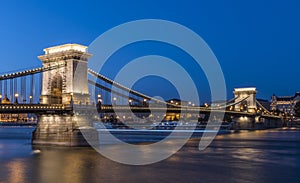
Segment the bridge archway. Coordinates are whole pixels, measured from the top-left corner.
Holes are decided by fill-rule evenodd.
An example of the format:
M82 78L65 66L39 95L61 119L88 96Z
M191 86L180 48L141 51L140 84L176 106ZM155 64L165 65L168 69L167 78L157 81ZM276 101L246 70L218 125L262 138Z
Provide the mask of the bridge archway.
M58 74L56 74L53 78L52 82L51 83L51 104L62 104L62 93L63 89L62 76Z

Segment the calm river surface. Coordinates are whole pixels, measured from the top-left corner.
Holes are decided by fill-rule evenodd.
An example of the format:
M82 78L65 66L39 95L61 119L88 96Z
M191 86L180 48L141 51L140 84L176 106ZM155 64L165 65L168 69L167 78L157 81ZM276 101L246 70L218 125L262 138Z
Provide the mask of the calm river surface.
M91 148L66 148L52 147L42 148L40 153L34 152L30 142L30 134L33 129L27 128L0 128L0 182L11 183L79 183L84 182L88 183L99 182L120 182L124 183L129 182L133 183L138 182L220 182L235 182L239 183L248 182L300 182L300 131L277 130L246 132L218 136L214 142L205 150L200 152L198 149L199 140L191 140L176 154L165 160L151 165L143 166L130 166L117 163L103 157Z

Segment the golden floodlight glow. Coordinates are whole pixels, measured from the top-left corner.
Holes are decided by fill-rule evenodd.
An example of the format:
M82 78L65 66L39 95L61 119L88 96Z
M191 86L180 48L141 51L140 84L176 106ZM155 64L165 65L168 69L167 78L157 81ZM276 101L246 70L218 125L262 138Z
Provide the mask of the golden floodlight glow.
M256 93L256 88L254 87L250 87L246 88L236 88L235 87L234 92L238 92L251 91L255 91Z
M45 54L50 54L60 52L71 50L74 50L86 53L87 51L87 46L85 46L77 44L65 44L63 45L57 46L46 48L44 50Z

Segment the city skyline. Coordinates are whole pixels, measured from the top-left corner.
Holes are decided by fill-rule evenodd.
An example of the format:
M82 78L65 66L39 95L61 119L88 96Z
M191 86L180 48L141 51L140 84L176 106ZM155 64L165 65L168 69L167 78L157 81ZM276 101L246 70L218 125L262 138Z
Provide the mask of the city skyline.
M201 36L208 44L218 59L223 70L226 81L228 96L232 96L232 88L253 86L257 88L259 98L269 99L274 92L277 96L285 95L292 95L300 89L297 85L300 80L297 76L298 61L300 57L298 52L300 36L298 34L300 28L296 24L299 13L297 9L299 2L295 1L278 2L270 1L255 1L251 3L230 1L207 2L185 1L177 1L173 3L170 1L146 3L132 2L99 2L93 1L84 4L77 1L69 1L63 2L57 1L33 2L19 3L11 2L3 3L0 14L3 27L0 31L0 35L3 64L0 70L1 73L26 68L31 68L42 65L36 57L43 53L43 48L66 43L77 43L87 45L104 32L117 25L133 20L147 18L165 19L177 22L191 29ZM184 64L189 63L192 59L182 52L169 45L147 42L149 43L130 45L122 49L111 58L112 62L120 60L120 65L124 64L134 58L149 54L157 54L172 58ZM208 87L204 75L187 64L190 74L200 82L198 88L203 96L209 96ZM113 77L113 66L107 66L105 73ZM171 86L166 86L166 95L173 91ZM148 94L151 89L151 84L142 91ZM143 89L143 81L135 87ZM150 94L158 92L152 87ZM162 85L165 81L159 81Z

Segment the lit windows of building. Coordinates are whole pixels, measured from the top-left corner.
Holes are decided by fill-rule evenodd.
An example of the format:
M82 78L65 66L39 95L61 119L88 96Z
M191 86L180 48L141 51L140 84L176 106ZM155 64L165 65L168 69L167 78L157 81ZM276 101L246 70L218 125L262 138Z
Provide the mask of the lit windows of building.
M293 114L294 111L293 110L295 105L299 100L300 102L300 92L296 92L294 96L279 96L273 95L271 98L271 110L274 111L278 110L285 113L289 114Z

